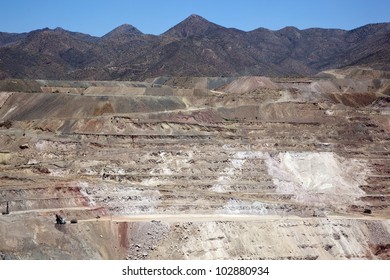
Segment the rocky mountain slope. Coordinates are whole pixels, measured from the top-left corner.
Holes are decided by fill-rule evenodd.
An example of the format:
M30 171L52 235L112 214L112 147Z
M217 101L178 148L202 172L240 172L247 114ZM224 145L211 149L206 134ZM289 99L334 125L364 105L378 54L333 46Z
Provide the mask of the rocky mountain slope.
M344 30L314 28L302 30L292 27L288 27L275 31L262 28L247 32L214 24L197 15L192 15L186 19L159 36L144 34L131 25L122 25L100 38L61 29L43 29L21 34L0 33L0 78L83 79L111 80L142 79L159 76L225 76L246 75L291 76L312 75L323 70L354 65L366 65L384 69L390 64L390 23L372 24L348 31Z

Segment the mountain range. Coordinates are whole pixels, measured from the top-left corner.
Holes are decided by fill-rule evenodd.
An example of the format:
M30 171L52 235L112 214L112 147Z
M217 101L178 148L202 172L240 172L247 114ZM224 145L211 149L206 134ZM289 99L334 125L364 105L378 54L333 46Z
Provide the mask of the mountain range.
M160 35L144 34L136 28L127 24L123 24L100 38L81 33L68 31L61 28L36 30L26 33L12 33L0 32L0 78L64 79L77 80L81 79L92 80L139 80L159 76L235 76L254 75L277 76L311 76L323 70L356 65L361 65L384 69L388 69L390 65L390 23L370 24L351 30L313 28L301 30L294 27L286 27L276 31L260 28L247 32L233 28L227 28L213 23L197 15L192 15Z

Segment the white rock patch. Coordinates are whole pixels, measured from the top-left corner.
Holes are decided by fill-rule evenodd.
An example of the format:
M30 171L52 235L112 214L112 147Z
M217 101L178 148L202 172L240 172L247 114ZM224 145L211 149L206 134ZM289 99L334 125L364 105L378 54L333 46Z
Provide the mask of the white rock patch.
M273 178L273 182L277 187L277 192L288 193L293 193L297 195L297 199L301 201L312 200L314 196L307 195L323 193L331 195L335 195L336 199L338 194L340 199L354 199L354 197L365 193L359 187L359 185L365 184L366 171L364 163L355 160L343 158L331 152L304 152L300 153L290 152L284 152L275 157L268 157L266 161L268 172Z
M232 155L230 161L230 165L225 168L222 173L220 173L216 184L210 189L215 192L221 192L219 193L231 191L231 186L237 177L241 176L243 167L247 159L255 159L264 158L265 154L261 152L247 151L238 151Z

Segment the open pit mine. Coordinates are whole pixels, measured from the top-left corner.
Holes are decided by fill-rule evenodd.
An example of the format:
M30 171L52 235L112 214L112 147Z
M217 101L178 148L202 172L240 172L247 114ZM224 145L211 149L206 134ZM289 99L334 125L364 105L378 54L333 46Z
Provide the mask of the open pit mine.
M0 106L0 259L315 259L390 259L390 76L388 72L357 68L349 68L341 70L329 70L309 79L304 78L228 77L211 78L161 77L140 82L98 81L13 80L1 81Z

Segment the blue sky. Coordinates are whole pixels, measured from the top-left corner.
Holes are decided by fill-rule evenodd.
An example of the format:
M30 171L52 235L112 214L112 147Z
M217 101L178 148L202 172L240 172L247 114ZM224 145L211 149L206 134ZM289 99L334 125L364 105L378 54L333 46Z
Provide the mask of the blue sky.
M301 29L313 27L330 28L337 28L349 30L369 23L390 22L390 0L318 0L298 0L292 1L270 0L176 0L76 0L1 0L0 32L24 32L47 27L51 28L60 27L68 30L86 33L97 36L101 36L118 26L125 23L131 24L143 32L150 34L158 34L162 33L191 14L198 14L213 22L226 27L234 27L246 31L262 27L273 30L277 30L287 26L295 26Z

